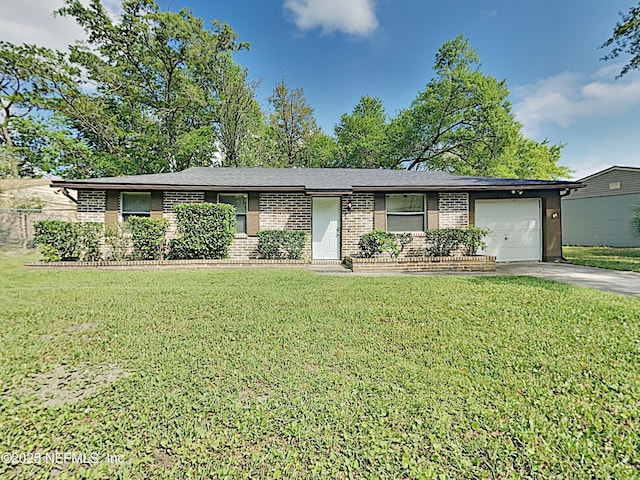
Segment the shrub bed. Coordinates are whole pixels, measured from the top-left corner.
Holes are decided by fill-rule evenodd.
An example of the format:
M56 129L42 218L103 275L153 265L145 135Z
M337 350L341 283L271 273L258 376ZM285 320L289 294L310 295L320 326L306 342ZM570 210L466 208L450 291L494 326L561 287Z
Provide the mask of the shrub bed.
M391 258L396 258L401 254L404 249L413 239L410 233L406 233L400 234L390 233L380 229L376 229L363 235L359 242L359 253L361 258L374 258L383 253L388 253Z
M260 257L266 259L285 259L298 260L303 258L306 236L305 232L299 231L277 230L266 230L258 232L258 241L257 252Z
M428 256L441 257L451 256L452 252L459 250L465 255L469 256L476 255L478 249L486 247L486 244L481 239L489 233L488 229L483 229L479 227L473 226L461 229L453 228L432 229L425 232L427 245L426 252Z
M129 228L132 236L133 258L136 260L158 260L164 258L165 244L165 237L169 224L169 220L162 218L139 217L133 216L128 219Z
M230 246L235 236L236 228L236 215L234 206L223 204L197 203L176 205L174 209L176 213L178 237L172 240L170 244L170 259L221 259L227 257Z
M34 221L34 241L38 246L46 262L75 260L88 261L94 261L100 259L100 241L102 230L102 224L94 222L80 223L55 220Z

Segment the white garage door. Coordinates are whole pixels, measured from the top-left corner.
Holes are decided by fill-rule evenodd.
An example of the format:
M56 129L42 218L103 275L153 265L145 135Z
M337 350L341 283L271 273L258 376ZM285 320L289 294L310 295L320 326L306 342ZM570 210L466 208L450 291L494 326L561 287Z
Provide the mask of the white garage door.
M502 200L475 200L475 224L480 227L490 229L491 233L484 240L488 247L480 253L495 256L500 261L541 261L542 245L541 214L540 199L504 199Z

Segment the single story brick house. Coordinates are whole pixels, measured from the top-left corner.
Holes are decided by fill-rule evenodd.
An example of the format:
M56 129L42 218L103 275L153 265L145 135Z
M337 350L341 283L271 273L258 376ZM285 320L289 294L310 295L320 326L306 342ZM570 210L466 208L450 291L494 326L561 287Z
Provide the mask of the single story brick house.
M376 228L394 232L411 232L415 239L407 248L407 255L418 255L425 246L424 233L426 229L475 225L490 228L485 254L497 256L498 261L540 260L555 261L562 258L561 197L582 185L576 182L511 179L460 176L442 172L369 169L309 169L221 168L195 167L180 172L77 180L54 180L51 187L77 190L78 214L80 221L108 222L125 220L132 215L168 218L172 224L169 235L175 234L175 205L180 203L219 202L235 205L237 214L237 234L230 250L231 258L251 258L255 253L258 231L274 229L300 230L309 233L305 258L318 262L335 261L357 254L360 236Z

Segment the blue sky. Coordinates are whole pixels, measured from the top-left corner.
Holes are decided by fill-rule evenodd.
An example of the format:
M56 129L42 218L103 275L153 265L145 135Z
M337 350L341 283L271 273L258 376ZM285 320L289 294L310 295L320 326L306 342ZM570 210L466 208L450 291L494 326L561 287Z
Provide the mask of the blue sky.
M343 113L351 111L362 95L378 96L391 116L407 106L432 77L432 66L437 49L445 42L463 33L481 57L483 73L507 80L514 111L531 138L566 144L561 162L574 170L574 178L580 178L611 165L640 166L639 114L640 110L640 72L615 80L621 65L598 60L605 53L597 48L611 33L621 11L627 11L637 0L539 0L535 2L505 0L310 0L156 0L163 9L177 10L185 6L207 22L216 19L226 22L239 34L239 40L251 42L251 51L237 55L236 60L249 70L250 77L261 79L260 99L263 104L283 75L289 88L302 87L320 125L330 135ZM8 26L1 37L12 42L31 42L61 48L82 33L66 19L53 18L50 14L63 0L0 0L0 15ZM103 0L110 10L117 12L118 0Z

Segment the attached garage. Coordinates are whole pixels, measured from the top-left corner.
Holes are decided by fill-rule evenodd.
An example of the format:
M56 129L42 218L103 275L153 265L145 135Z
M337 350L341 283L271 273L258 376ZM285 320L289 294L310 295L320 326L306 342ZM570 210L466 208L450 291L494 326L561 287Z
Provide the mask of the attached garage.
M475 203L475 225L480 227L489 229L491 233L485 239L487 247L482 253L496 257L497 261L540 261L542 257L542 233L541 202L540 198L521 198L519 199L478 199Z

